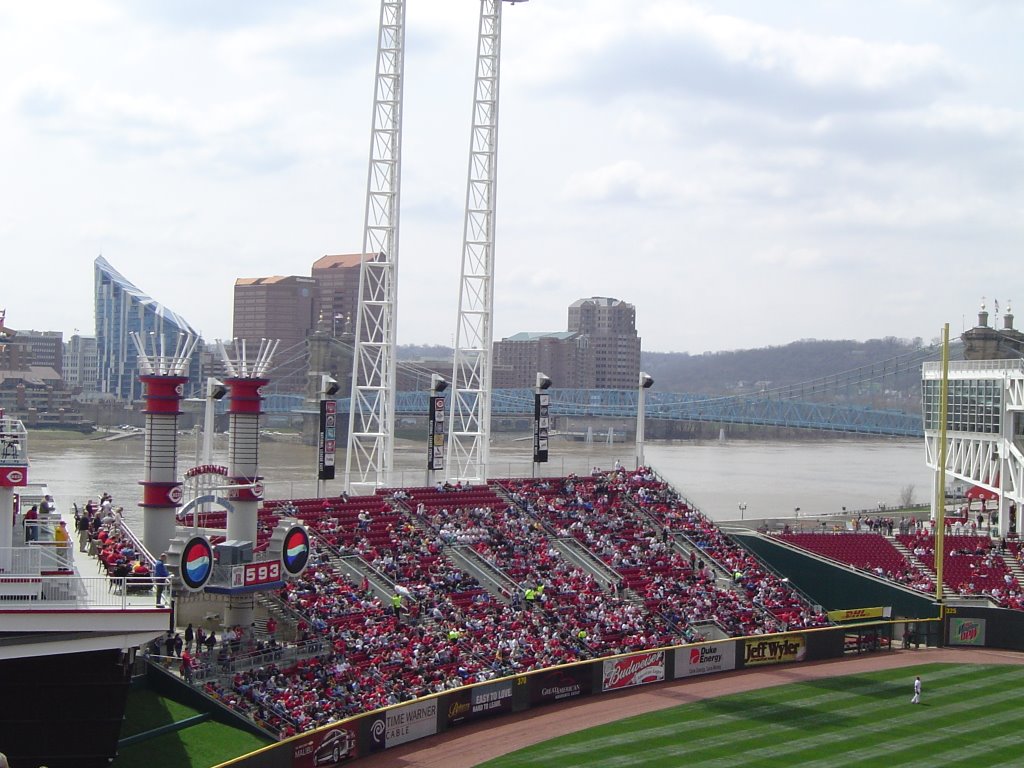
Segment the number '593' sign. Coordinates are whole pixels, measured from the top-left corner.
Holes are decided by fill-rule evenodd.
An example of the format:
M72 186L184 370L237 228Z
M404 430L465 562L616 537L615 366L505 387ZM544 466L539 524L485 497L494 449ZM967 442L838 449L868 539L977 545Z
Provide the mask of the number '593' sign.
M280 581L282 577L280 561L270 561L252 563L232 568L232 587L243 587L252 586Z

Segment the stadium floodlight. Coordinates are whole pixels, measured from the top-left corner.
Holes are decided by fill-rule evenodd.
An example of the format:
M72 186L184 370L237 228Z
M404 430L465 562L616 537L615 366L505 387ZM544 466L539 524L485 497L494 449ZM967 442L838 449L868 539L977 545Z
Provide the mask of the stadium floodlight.
M636 447L636 469L645 466L644 451L645 391L654 384L653 377L646 373L641 371L639 374L638 389L638 399L637 422L635 437Z
M217 401L223 399L226 395L228 390L225 384L217 378L209 377L207 380L207 396L209 399Z
M326 374L322 374L321 379L321 385L320 389L322 397L327 398L337 394L340 388L338 381Z

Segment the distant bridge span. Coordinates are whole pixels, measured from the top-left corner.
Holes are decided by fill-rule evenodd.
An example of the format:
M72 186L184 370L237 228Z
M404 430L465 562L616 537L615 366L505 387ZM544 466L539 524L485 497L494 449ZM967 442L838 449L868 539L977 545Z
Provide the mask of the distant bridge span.
M751 396L720 397L647 391L645 402L646 419L778 427L872 435L923 438L922 415L917 413ZM583 389L553 389L546 390L551 397L552 416L582 416L636 419L637 390ZM533 416L533 389L494 389L491 400L491 416ZM299 395L269 395L263 404L267 413L313 412L312 404ZM426 415L428 407L428 393L424 391L397 392L396 411L397 415ZM348 412L349 398L338 399L339 412Z

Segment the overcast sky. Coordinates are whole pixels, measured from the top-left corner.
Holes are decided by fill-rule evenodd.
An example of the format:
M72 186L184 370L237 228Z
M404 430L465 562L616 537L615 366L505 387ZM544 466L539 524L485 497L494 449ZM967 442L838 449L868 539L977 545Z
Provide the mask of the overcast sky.
M784 344L799 339L935 338L946 321L955 335L974 324L980 299L1013 300L1024 324L1024 2L994 0L536 0L504 7L494 324L496 339L523 331L564 331L569 303L586 296L610 296L633 303L644 350L696 353ZM93 259L100 254L143 291L186 318L209 340L231 336L234 278L308 273L315 258L361 250L379 2L375 0L0 0L0 303L12 328L94 333ZM479 3L472 0L408 1L398 312L398 343L452 344L456 322Z

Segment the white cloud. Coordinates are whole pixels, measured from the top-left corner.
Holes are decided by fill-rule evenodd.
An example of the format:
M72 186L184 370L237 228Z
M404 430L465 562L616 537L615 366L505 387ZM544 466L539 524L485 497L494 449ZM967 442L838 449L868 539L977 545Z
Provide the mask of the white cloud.
M938 46L870 42L850 36L810 34L800 30L780 29L734 17L708 13L684 4L673 3L654 7L644 15L642 27L656 29L684 44L691 41L707 44L726 61L754 70L789 77L814 88L840 86L869 91L880 91L905 87L923 79L948 75L951 69Z
M757 252L751 257L754 263L775 267L800 271L825 266L827 262L823 254L815 248L800 247L786 248L779 246L775 246Z
M1011 4L865 0L858 4L741 0L690 2L566 0L504 6L495 333L563 328L567 304L585 295L613 295L634 303L646 349L699 350L757 346L805 337L932 336L943 320L998 285L1012 295L1024 232L1024 94L1020 90L1022 13ZM0 139L7 149L0 195L3 240L10 320L18 327L88 328L91 324L91 260L100 252L139 286L216 338L231 331L231 286L236 276L305 273L320 254L357 251L361 242L379 0L219 2L144 0L0 4ZM455 325L478 3L410 3L408 10L399 342L450 343ZM32 296L58 269L63 276L44 310ZM880 289L906 300L882 302L866 317L860 301ZM828 296L829 311L807 315L808 297ZM954 265L970 263L973 269L949 281ZM726 309L742 305L743 321Z
M637 163L624 161L612 165L584 172L568 180L565 189L565 197L570 201L577 201L623 203L635 203L664 193L668 186L666 177L661 174L651 174Z

